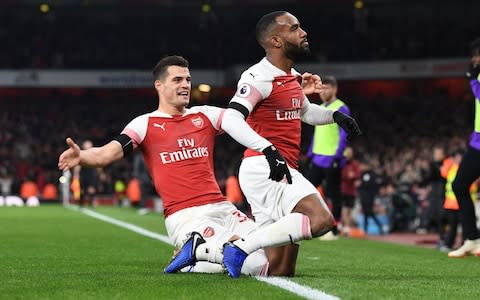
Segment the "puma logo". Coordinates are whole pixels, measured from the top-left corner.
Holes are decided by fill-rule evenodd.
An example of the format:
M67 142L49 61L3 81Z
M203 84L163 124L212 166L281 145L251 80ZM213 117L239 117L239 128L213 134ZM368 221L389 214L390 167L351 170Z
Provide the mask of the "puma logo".
M164 121L164 123L160 125L161 124L155 123L153 123L154 128L155 127L159 127L164 131L165 131L165 127L164 127L166 123Z

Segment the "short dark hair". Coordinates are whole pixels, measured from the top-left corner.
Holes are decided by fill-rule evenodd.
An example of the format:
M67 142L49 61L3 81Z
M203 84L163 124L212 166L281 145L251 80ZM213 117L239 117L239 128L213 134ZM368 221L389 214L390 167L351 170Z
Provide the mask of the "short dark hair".
M470 49L472 53L475 51L476 51L480 52L480 37L472 41L470 45Z
M265 37L266 35L272 28L276 23L276 18L287 13L286 11L275 11L262 16L256 25L256 38L258 42L261 46L263 46Z
M337 86L337 81L335 77L331 75L326 75L328 76L322 76L321 79L323 84L328 84L332 86Z
M458 155L463 156L465 154L465 150L462 148L458 148L456 149L452 152L452 156Z
M172 55L170 56L166 56L164 57L157 63L152 72L153 74L153 80L160 80L164 79L167 74L167 71L168 67L172 66L176 66L188 68L189 67L189 63L186 59L181 56L176 55Z

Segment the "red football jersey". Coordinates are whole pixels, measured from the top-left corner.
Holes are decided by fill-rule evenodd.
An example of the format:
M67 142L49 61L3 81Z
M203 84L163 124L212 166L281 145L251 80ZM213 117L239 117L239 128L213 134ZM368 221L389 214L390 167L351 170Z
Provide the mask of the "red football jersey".
M182 209L190 207L225 201L225 197L222 193L215 178L213 158L214 152L214 138L220 131L220 126L224 110L220 108L208 106L198 106L187 110L186 114L173 116L157 111L140 116L131 121L125 128L122 133L127 134L133 141L134 149L138 147L143 153L145 162L157 191L161 197L165 208L164 213L166 217Z
M238 83L238 88L236 94L231 101L240 103L249 110L250 114L246 121L258 134L271 142L279 151L291 167L298 168L298 159L300 151L301 133L301 110L304 104L305 96L301 87L301 75L293 69L288 74L274 66L264 57L260 62L246 70L242 75ZM244 157L262 155L262 153L248 148L244 153Z

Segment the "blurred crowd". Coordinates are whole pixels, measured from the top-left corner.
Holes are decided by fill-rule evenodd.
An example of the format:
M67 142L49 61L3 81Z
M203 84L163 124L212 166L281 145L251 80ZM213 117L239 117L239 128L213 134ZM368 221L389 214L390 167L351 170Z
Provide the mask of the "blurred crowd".
M243 5L210 5L208 1L158 7L128 6L52 6L49 12L41 13L36 6L3 5L0 10L0 69L150 69L162 54L181 54L192 62L191 68L227 69L233 65L257 61L264 54L255 40L254 26L261 15L273 10L286 10L296 14L307 33L312 52L307 61L318 62L375 61L405 59L451 58L468 56L465 46L478 34L480 2L467 0L452 1L406 1L369 1L365 6L354 8L351 1L296 1L277 7L273 4L266 6L249 1ZM391 98L380 95L366 100L359 93L344 99L365 134L351 143L355 156L366 169L376 174L376 212L388 216L390 230L438 230L439 222L434 215L444 195L436 195L439 163L466 146L472 123L473 109L471 99L454 99L439 89L431 95L413 93L409 96ZM45 187L57 186L61 174L57 169L58 156L65 148L65 138L71 136L79 145L88 139L95 145L102 145L118 135L127 123L136 116L156 109L157 101L153 89L20 89L3 91L0 101L0 195L21 194L26 182L34 184L28 193L44 196ZM215 158L217 181L225 191L240 162L243 148L226 135L217 137ZM126 187L133 177L133 156L99 171L97 194L115 195L118 187ZM303 129L302 152L306 153L312 134L312 128L306 125ZM309 160L303 155L300 165L302 172L308 168ZM226 99L209 99L215 105L226 107ZM432 210L432 197L438 202Z
M217 5L204 6L188 4L163 7L145 7L59 6L53 6L49 12L41 13L36 6L23 7L5 6L0 9L0 66L5 69L33 68L76 69L141 69L150 68L153 61L157 61L160 53L176 54L180 53L194 63L193 68L226 68L235 64L250 63L263 54L255 39L254 27L259 17L269 11L278 10L289 10L299 18L303 27L309 34L311 53L307 60L317 62L371 61L403 59L450 58L467 56L464 46L473 39L480 22L476 14L479 10L480 2L464 0L450 3L443 1L390 1L384 5L381 1L372 1L362 8L354 9L351 1L325 1L319 4L314 1L300 1L302 5L263 6L254 2L239 6Z
M440 169L443 162L456 152L465 149L471 129L473 114L473 106L471 101L452 99L445 93L439 90L432 96L421 95L390 99L381 96L371 99L352 99L347 102L365 134L351 143L354 153L354 159L358 161L363 172L371 170L375 175L375 212L386 217L385 230L390 231L402 231L437 232L442 224L441 215L445 196L444 191L445 181L440 174ZM307 140L303 148L310 142L311 128L307 127L304 133ZM304 168L308 167L308 159L304 158ZM359 201L356 206L361 210ZM442 191L438 191L440 184Z
M390 99L379 97L372 99L349 99L348 104L365 134L351 143L356 158L375 172L378 184L376 207L377 213L389 215L391 231L400 231L421 229L437 231L438 222L432 218L429 206L432 185L437 178L439 158L434 155L435 149L440 148L443 152L441 160L465 146L472 122L471 102L451 98L446 94L439 93L431 96L414 96L397 99ZM128 122L136 116L156 109L155 96L151 90L119 89L32 89L23 91L21 95L4 96L0 102L0 180L2 195L21 194L21 185L29 179L37 185L39 196L48 182L57 185L61 173L57 168L58 155L66 148L65 138L71 136L79 144L90 138L95 146L108 142L120 132ZM217 140L215 158L217 180L224 191L227 180L238 168L244 147L222 134ZM120 181L126 186L133 177L133 157L128 158L99 171L97 194L114 194L116 185ZM305 154L312 135L312 128L306 125L303 129L302 149ZM308 166L309 160L304 155L300 165L303 172ZM216 99L216 105L226 106L225 100Z

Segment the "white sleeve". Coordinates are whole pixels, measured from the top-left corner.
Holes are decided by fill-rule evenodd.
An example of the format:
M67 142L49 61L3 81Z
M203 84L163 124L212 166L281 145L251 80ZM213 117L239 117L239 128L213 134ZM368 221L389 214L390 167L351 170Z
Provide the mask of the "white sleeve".
M310 102L307 97L305 97L301 111L301 120L306 123L312 125L322 125L334 123L333 116L334 111L324 108L319 105Z
M255 66L246 70L242 75L237 85L237 90L230 102L230 106L233 103L238 104L246 108L250 114L255 106L269 96L272 90L272 76L266 75ZM253 130L248 124L245 119L246 117L239 110L232 108L228 108L224 114L222 124L222 129L238 142L244 146L257 151L261 151L272 144Z
M127 135L132 139L133 143L133 149L136 149L142 142L145 137L148 125L148 118L149 114L145 114L140 116L139 116L134 119L129 123L127 125L123 130L121 133Z
M238 142L244 146L253 149L257 151L261 151L271 145L273 145L269 141L262 137L253 130L246 122L242 113L235 109L229 108L225 112L223 118L222 125L222 129Z
M250 113L256 105L264 99L268 97L272 91L272 87L271 80L267 79L259 73L254 73L256 72L249 69L242 74L240 79L237 85L237 91L229 103L236 102L247 108Z

